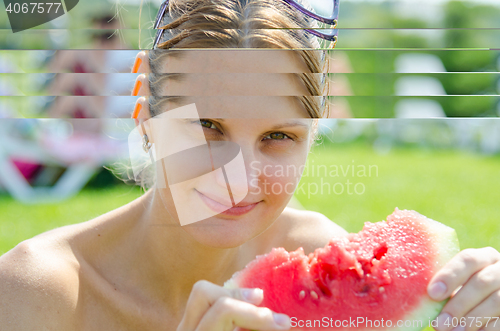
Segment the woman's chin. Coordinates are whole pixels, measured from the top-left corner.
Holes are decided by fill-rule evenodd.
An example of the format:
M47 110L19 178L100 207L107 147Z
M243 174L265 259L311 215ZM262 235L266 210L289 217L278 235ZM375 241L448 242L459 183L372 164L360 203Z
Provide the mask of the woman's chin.
M204 245L216 248L232 248L240 246L258 235L266 229L270 221L264 224L263 219L259 217L252 218L248 217L242 218L237 221L227 219L216 216L191 224L181 227L198 242ZM260 222L256 223L258 219Z

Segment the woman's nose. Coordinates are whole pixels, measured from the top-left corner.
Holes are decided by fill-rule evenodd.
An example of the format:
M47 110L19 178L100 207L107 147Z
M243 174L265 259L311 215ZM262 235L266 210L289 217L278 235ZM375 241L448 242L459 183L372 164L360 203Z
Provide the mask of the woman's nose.
M215 172L217 184L228 189L232 197L235 204L243 200L256 184L252 182L256 176L255 172L255 168L252 168L252 164L256 161L251 148L242 144L237 144L230 141L230 145L227 145L222 156L220 153L220 149L211 155L215 155L214 160L214 164L215 168L220 167L221 171ZM217 148L213 148L213 153Z

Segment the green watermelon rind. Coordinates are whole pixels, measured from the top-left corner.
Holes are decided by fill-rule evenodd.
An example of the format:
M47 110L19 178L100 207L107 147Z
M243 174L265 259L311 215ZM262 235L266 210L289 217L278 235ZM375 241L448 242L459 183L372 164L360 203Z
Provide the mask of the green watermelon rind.
M433 275L459 252L459 244L457 235L454 229L424 216L426 225L432 242L436 245L435 249L438 254L434 268ZM433 320L438 316L448 299L438 302L433 300L426 294L421 301L417 308L412 308L413 312L403 318L403 321L410 321L412 326L408 327L404 325L401 327L394 326L386 329L397 331L419 331L428 327ZM224 287L230 289L235 289L240 288L239 283L240 274L246 271L246 266L244 269L235 273L229 280L225 282ZM259 258L267 255L260 255L253 262L257 262ZM376 330L382 330L380 328Z
M223 287L229 289L236 289L240 288L240 287L237 280L238 276L241 271L239 271L233 275L231 279L230 279L224 283ZM243 270L245 270L244 268Z

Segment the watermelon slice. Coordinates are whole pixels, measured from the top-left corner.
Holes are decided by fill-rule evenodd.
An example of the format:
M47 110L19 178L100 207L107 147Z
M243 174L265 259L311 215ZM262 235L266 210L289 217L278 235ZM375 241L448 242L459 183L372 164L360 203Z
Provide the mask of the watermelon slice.
M339 238L334 238L325 246L306 256L302 248L289 252L282 248L274 248L269 254L259 256L225 283L226 288L261 288L264 292L264 299L261 305L279 313L285 313L291 317L292 327L307 330L343 329L374 330L420 330L426 327L439 313L445 302L435 302L427 294L427 285L434 274L459 251L457 236L453 229L413 211L396 209L385 221L365 224L362 231Z

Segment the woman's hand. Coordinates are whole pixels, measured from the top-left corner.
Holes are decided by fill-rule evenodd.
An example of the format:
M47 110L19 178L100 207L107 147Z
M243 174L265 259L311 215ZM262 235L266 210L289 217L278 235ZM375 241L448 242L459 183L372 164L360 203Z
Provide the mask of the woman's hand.
M193 287L189 297L184 315L176 331L233 331L236 327L252 330L286 330L290 329L290 320L287 315L274 313L270 309L257 307L263 300L263 291L259 289L227 289L216 285L207 281L198 281Z
M490 247L476 249L466 249L460 252L439 271L435 274L428 287L428 294L433 300L441 301L451 296L451 299L447 302L437 320L437 331L448 331L454 329L453 331L500 330L500 276L500 252Z

